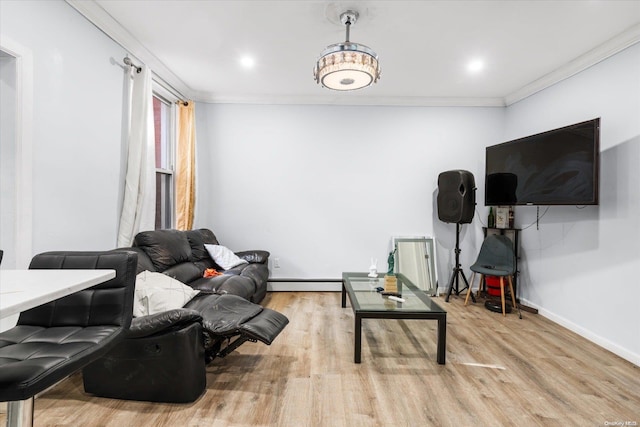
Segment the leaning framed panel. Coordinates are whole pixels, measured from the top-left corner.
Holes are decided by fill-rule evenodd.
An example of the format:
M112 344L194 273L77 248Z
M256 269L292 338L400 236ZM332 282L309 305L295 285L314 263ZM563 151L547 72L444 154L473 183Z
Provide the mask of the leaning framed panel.
M376 291L376 287L384 287L384 276L373 278L368 277L367 273L351 272L343 272L342 277L342 290L341 301L342 307L346 308L346 300L348 296L355 317L354 332L354 363L361 363L362 319L419 319L434 320L438 321L437 332L437 362L445 365L446 353L446 312L439 306L422 290L418 288L402 274L396 274L398 292L402 295L401 300L394 300Z
M393 237L393 242L395 254L395 273L399 273L404 275L408 279L417 287L432 296L437 294L437 288L436 259L434 239L426 237Z

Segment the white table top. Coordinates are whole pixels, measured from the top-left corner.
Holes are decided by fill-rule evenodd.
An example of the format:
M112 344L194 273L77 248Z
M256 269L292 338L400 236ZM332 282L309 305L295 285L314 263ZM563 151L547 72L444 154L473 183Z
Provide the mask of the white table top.
M93 286L106 281L115 277L115 270L85 270L63 269L59 270L53 269L36 269L32 270L0 270L0 318L4 318Z

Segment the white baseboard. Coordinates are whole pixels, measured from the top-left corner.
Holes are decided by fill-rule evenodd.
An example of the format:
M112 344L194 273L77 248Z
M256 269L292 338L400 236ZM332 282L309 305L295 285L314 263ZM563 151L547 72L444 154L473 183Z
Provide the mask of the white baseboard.
M341 283L331 282L268 282L267 287L268 291L273 292L338 292L342 290L342 286Z
M522 299L521 302L525 305L538 309L538 314L566 328L588 340L608 350L622 358L640 367L640 355L632 352L600 336L595 334L556 314L538 306L528 300Z

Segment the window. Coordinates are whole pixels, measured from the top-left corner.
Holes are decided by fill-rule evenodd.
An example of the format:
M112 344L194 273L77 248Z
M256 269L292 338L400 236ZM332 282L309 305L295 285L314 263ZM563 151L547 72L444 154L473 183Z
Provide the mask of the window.
M157 92L154 92L153 101L155 140L156 193L156 202L155 229L169 229L173 227L174 221L174 176L175 116L174 103L168 100Z

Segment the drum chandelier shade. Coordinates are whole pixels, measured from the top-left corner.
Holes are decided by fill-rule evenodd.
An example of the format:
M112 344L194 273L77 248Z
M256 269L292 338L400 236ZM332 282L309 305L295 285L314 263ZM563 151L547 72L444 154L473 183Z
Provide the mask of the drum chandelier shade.
M333 90L346 91L360 89L375 83L379 80L381 72L377 54L367 46L349 41L350 27L356 22L358 15L356 11L347 11L340 15L341 21L346 27L346 42L330 45L323 51L314 68L314 78L318 84Z

